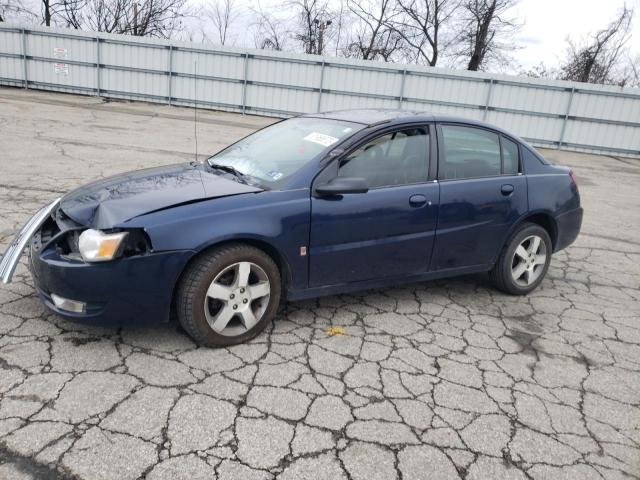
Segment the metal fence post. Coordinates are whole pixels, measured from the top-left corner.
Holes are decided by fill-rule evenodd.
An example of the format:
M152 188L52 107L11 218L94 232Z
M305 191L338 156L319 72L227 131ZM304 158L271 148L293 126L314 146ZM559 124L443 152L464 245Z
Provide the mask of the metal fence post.
M23 71L23 80L24 88L28 90L28 77L27 54L27 50L26 29L21 29L22 43L22 49Z
M96 60L96 96L100 96L101 92L100 71L100 65L101 61L100 54L100 41L99 37L95 37L96 45L96 54L95 52Z
M321 66L321 73L320 78L319 91L317 105L317 112L321 112L321 105L323 86L324 78L325 66L325 62L324 58L323 58Z
M488 113L489 106L491 101L493 88L495 81L492 77L489 82L489 86L485 103L483 115L483 121L485 121Z
M248 73L248 63L249 55L247 51L244 55L244 71L243 78L242 101L242 113L244 116L246 109L246 101Z
M170 43L169 47L168 60L168 105L171 106L172 104L172 70L173 51L173 47Z
M398 108L402 108L402 104L404 99L405 81L406 83L407 70L403 69L401 73L402 73L402 77L400 90Z
M563 122L560 137L558 142L557 149L560 149L564 139L566 128L568 121L568 119L572 106L573 99L575 91L575 87L571 87L570 91L570 95L567 104L567 106L563 120Z

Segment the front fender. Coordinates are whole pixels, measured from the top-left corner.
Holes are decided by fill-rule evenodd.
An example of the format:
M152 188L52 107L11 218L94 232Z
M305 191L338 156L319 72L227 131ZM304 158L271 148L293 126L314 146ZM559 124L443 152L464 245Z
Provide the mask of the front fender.
M285 260L289 268L291 286L297 288L307 288L307 256L300 256L300 247L309 245L310 202L309 189L290 191L269 191L208 200L175 207L141 216L123 224L122 227L143 227L149 236L154 251L183 250L192 250L197 254L216 244L237 240L251 240L268 245Z

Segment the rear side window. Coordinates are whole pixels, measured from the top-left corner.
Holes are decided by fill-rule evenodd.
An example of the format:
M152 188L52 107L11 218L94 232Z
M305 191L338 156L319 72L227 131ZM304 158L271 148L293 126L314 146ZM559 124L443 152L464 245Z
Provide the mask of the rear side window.
M505 137L502 137L502 147L503 159L504 165L503 174L508 175L516 175L519 170L519 160L518 145L514 142L510 140Z
M442 162L439 169L439 179L457 179L496 176L501 175L501 166L500 143L498 135L483 129L471 127L448 125L443 125L442 128L444 148Z

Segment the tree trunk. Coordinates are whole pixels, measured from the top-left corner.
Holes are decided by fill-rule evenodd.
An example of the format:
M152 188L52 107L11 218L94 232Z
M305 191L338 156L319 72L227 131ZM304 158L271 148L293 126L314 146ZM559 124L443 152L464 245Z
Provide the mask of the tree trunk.
M481 58L479 53L477 51L477 47L470 59L467 70L472 71L477 71L479 68L481 62Z
M476 13L478 18L476 26L477 30L475 36L472 54L469 61L467 70L471 71L478 71L483 62L489 41L489 32L491 24L495 19L496 9L496 4L497 0L493 0L486 8Z
M49 0L43 0L45 23L46 26L50 26L51 22L51 18L50 5Z

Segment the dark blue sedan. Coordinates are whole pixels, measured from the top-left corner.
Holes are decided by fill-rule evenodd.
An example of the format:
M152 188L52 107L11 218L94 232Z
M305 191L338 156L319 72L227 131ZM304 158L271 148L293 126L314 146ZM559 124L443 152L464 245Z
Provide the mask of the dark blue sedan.
M552 254L574 242L583 220L578 189L570 168L552 165L523 140L501 129L474 121L415 112L384 110L353 110L301 116L270 125L203 161L137 171L97 181L74 191L40 210L15 238L0 263L0 276L7 283L25 247L29 248L29 264L38 293L49 308L62 316L78 320L121 323L168 320L172 310L188 333L200 344L214 346L241 343L257 335L274 317L280 302L479 272L489 272L497 288L510 294L525 295L542 283Z

